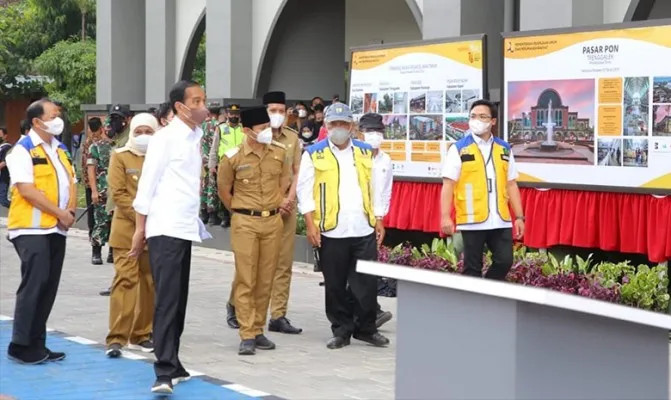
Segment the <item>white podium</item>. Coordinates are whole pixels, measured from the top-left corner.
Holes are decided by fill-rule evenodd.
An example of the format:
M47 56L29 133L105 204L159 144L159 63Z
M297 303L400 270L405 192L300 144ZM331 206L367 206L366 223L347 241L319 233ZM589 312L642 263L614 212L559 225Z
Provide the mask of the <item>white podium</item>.
M484 400L493 399L564 400L669 399L669 331L671 327L671 316L538 288L374 262L358 261L358 272L398 279L396 382L396 399Z

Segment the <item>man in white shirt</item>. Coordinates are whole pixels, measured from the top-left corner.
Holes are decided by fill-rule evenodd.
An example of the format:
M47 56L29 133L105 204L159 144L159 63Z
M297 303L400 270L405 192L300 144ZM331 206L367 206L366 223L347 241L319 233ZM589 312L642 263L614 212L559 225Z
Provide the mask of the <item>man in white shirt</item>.
M307 148L302 157L299 172L297 191L300 211L305 217L308 239L313 246L319 248L319 258L325 282L326 313L331 325L333 336L327 343L328 349L338 349L350 344L351 337L379 347L388 346L389 340L377 331L376 323L377 277L358 273L355 268L357 259L372 260L377 259L377 249L384 237L382 215L376 215L376 210L383 210L383 205L374 203L380 199L373 195L371 188L374 177L372 149L368 144L351 139L353 127L353 115L348 106L340 103L330 106L324 118L328 131L328 138ZM348 283L357 302L357 308L347 298L346 290Z
M46 324L55 300L60 280L65 252L67 230L73 225L76 202L74 170L69 154L64 145L54 138L62 132L64 123L58 116L58 107L48 99L43 99L31 104L27 110L27 120L31 127L28 135L19 140L7 156L6 161L12 180L12 197L8 218L9 238L12 242L21 261L21 282L17 291L12 338L8 351L9 358L24 364L37 364L47 361L57 361L65 358L65 353L51 352L46 346Z
M378 207L375 211L375 215L384 217L388 214L391 199L393 180L393 172L392 161L389 155L379 148L384 139L384 134L385 128L382 116L376 113L368 113L361 116L358 123L359 129L362 133L364 137L364 141L372 147L373 159L374 179L372 187L373 195L375 199L374 205ZM376 326L379 328L384 324L391 320L393 316L391 312L387 311L383 311L378 302L376 317Z
M196 83L191 81L180 81L174 85L169 94L169 101L176 116L170 124L154 134L150 141L133 205L136 212L136 230L134 234L130 256L139 256L147 242L156 293L153 336L156 359L154 368L157 378L152 388L153 393L170 394L173 390L173 385L190 377L178 358L180 339L184 326L189 284L192 242L199 242L208 236L199 217L201 168L200 141L203 133L200 127L208 114L204 90Z
M510 212L511 205L515 215L515 238L520 239L524 233L524 218L520 194L516 180L518 175L510 145L501 139L494 137L491 132L497 121L497 107L487 100L477 100L471 106L470 112L469 129L464 138L453 144L448 150L442 173L443 183L441 198L441 217L442 231L449 236L455 232L455 227L451 217L453 203L456 210L457 229L461 231L464 247L464 275L482 277L484 244L492 251L492 264L484 277L499 280L504 280L513 263L513 224Z

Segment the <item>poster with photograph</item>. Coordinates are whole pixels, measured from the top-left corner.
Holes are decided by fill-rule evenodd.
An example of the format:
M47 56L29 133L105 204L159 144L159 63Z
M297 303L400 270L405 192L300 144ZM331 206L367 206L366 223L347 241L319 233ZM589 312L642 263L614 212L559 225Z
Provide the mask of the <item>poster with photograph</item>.
M503 118L505 138L511 145L520 173L520 181L542 185L548 184L596 186L666 192L671 191L671 67L671 25L634 27L600 31L569 33L550 32L533 36L512 36L504 38L504 73Z
M439 178L443 158L449 143L460 139L468 128L468 116L470 105L485 94L483 49L484 35L461 37L455 41L445 40L353 49L350 82L350 105L357 119L365 113L378 113L382 115L385 128L382 150L388 153L393 161L394 175L398 177L415 178Z

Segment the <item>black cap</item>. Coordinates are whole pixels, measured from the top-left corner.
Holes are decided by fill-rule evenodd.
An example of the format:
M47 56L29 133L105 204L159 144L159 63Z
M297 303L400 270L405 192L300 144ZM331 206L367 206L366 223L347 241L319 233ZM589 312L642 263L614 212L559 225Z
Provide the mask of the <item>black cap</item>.
M380 114L374 113L368 113L361 116L358 122L359 130L384 130L385 128L383 122L383 118Z
M110 110L110 115L118 115L123 117L127 117L131 116L130 106L126 104L114 104Z
M241 122L243 127L248 128L252 128L253 126L265 124L270 122L268 112L265 107L252 107L246 109L241 112Z
M278 91L273 91L275 92L270 92L266 93L263 97L263 104L266 105L273 103L280 104L286 104L286 96L284 92Z
M238 104L229 104L225 106L227 112L240 112L240 105Z

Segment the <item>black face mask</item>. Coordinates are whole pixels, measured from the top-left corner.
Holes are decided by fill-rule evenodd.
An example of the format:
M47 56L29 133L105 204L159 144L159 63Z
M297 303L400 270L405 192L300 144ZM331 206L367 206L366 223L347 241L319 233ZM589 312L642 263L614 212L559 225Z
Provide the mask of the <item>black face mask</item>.
M123 131L125 127L125 122L121 119L114 119L110 121L110 129L111 127L110 133L110 137L116 134L123 132Z
M233 124L237 124L239 121L239 117L230 117L229 119L228 117L228 122L232 123Z

